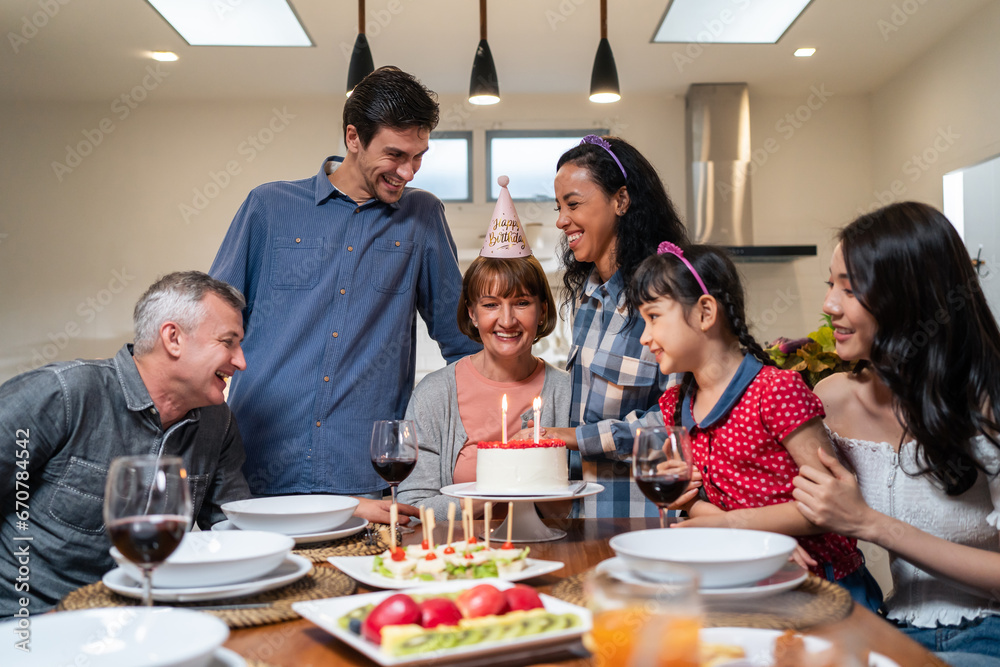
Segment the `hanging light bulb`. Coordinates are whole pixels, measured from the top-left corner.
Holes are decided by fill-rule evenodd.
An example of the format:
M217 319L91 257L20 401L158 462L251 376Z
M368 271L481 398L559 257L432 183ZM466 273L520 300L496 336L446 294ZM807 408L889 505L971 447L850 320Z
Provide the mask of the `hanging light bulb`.
M371 52L365 33L365 0L358 0L359 14L359 29L349 66L346 90L347 98L351 95L358 83L374 70L374 64Z
M475 56L470 81L469 103L480 105L488 105L495 104L500 101L498 79L495 64L487 40L486 0L480 0L480 41Z
M611 47L607 37L607 0L601 0L600 7L600 27L601 37L593 65L590 92L590 101L598 103L609 103L618 101L621 97L616 65Z

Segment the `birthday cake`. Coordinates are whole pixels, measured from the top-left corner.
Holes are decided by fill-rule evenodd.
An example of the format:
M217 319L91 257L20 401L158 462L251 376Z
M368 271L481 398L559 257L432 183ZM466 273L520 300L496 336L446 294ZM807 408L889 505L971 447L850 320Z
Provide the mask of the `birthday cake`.
M530 440L518 440L506 442L479 442L477 448L476 492L483 494L494 494L501 495L559 491L568 488L567 448L564 441L556 439L543 439L536 443Z

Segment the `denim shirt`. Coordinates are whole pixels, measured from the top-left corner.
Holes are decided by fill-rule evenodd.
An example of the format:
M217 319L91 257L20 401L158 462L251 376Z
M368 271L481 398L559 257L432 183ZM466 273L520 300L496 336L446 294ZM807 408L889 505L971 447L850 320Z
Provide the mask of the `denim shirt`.
M52 364L13 378L0 388L0 524L0 618L16 613L21 598L28 598L30 614L44 612L72 590L100 579L114 565L102 515L105 481L111 461L120 456L150 454L176 455L183 458L191 486L195 521L204 529L225 518L220 505L250 496L241 468L244 461L242 442L234 419L225 404L191 410L182 420L164 430L131 354L131 345L125 345L113 359L81 360Z

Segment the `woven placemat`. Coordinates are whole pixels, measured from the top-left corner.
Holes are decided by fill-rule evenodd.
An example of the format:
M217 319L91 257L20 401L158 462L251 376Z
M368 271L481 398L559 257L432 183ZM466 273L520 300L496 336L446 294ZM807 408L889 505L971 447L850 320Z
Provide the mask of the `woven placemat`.
M338 570L328 567L314 567L308 575L297 581L280 588L245 597L213 601L186 603L155 603L158 605L204 611L220 618L231 628L247 628L300 618L291 608L293 602L350 595L356 591L357 585L355 581ZM139 606L141 601L116 594L100 581L73 591L58 604L57 610L62 611L108 607ZM212 606L266 604L267 607L230 609L204 609Z
M347 537L331 541L303 545L293 550L295 554L305 557L315 563L324 563L329 557L352 556L363 556L380 554L389 548L389 529L388 524L370 523L365 530ZM402 541L397 533L397 542Z
M702 602L705 613L704 623L706 627L740 627L801 630L818 625L837 621L849 615L853 606L853 601L847 590L834 583L810 575L799 587L770 597L745 600L715 600L703 597ZM588 601L583 584L591 570L567 578L554 586L550 594L573 604L586 606Z

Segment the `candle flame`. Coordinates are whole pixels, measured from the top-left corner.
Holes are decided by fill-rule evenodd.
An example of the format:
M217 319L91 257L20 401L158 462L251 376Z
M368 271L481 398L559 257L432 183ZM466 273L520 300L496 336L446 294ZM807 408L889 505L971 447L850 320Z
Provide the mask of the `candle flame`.
M508 406L507 395L503 393L502 400L502 410L506 411Z
M534 410L539 410L541 406L541 400L540 396L536 396L533 401L533 406Z

